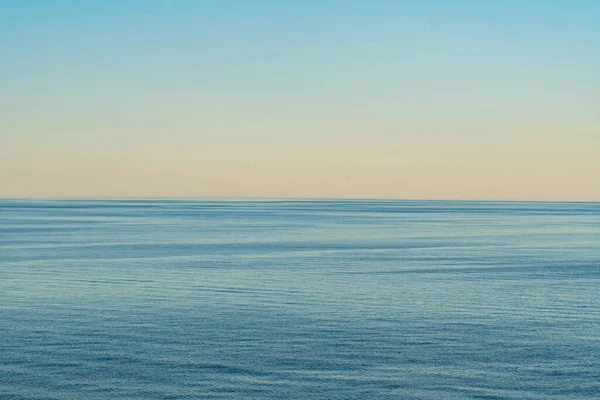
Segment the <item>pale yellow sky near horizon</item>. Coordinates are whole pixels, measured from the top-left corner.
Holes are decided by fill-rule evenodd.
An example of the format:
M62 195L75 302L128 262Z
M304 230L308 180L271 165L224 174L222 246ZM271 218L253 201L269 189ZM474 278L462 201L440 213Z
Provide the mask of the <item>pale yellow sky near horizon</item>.
M543 143L515 148L512 143L477 143L468 148L448 143L397 143L383 147L375 143L331 143L324 147L297 149L293 145L262 149L250 144L230 149L226 160L215 148L203 150L186 149L164 152L147 150L131 157L131 153L93 156L70 153L54 153L0 160L0 181L4 182L0 196L73 196L160 197L164 196L257 197L428 198L600 200L600 186L596 180L600 173L597 142L581 143L570 148L563 143Z

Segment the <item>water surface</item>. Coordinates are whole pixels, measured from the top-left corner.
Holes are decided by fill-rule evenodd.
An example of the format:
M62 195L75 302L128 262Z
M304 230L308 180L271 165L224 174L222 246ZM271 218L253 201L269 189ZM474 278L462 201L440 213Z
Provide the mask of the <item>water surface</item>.
M591 399L600 398L600 203L325 200L303 201L1 199L0 204L0 399L15 399Z

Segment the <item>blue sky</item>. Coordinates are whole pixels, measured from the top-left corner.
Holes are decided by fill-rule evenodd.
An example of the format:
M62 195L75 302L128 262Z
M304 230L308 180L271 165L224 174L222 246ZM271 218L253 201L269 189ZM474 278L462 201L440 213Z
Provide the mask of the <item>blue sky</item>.
M593 1L305 1L301 2L249 1L0 1L0 141L0 195L245 196L499 198L600 198L600 190L588 183L600 176L600 74L600 3Z

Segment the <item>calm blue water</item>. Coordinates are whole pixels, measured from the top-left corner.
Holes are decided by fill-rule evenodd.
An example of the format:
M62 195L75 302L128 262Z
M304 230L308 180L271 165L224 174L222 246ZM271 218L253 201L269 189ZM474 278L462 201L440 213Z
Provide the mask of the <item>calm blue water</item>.
M0 399L587 399L600 399L600 203L407 201L247 201L162 200L66 200L0 199Z

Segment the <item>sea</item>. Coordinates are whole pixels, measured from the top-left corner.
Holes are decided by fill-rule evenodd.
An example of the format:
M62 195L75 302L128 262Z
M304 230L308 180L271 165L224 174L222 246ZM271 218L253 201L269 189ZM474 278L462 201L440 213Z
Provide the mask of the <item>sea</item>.
M88 199L28 199L0 198L0 400L40 399L306 399L497 400L600 399L600 202L538 202L369 200Z

